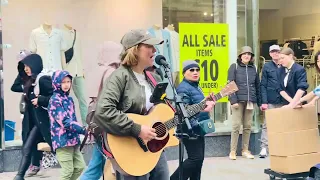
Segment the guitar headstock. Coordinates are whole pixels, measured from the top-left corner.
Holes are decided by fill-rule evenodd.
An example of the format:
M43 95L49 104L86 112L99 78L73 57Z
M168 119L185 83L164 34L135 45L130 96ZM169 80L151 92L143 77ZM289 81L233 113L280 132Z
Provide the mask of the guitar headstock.
M228 96L238 91L239 90L235 82L233 81L229 82L223 89L221 89L220 93L222 97Z

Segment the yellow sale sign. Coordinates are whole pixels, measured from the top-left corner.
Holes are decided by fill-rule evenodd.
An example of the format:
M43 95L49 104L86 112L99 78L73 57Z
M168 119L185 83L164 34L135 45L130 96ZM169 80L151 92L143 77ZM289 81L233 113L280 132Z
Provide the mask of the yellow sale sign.
M198 23L179 23L180 49L180 71L181 73L184 65L182 65L185 60L194 60L198 62L200 67L200 80L199 85L202 89L206 97L210 93L218 93L226 84L227 80L227 76L229 65L229 48L228 44L229 40L228 31L228 24ZM223 98L218 102L228 102L227 98ZM180 80L183 80L183 75L180 73Z

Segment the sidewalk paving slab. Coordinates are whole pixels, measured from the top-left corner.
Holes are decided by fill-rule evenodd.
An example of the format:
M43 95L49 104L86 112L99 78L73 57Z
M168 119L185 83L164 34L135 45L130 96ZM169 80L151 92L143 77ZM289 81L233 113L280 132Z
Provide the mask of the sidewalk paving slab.
M253 160L245 159L241 157L234 161L229 160L228 157L215 157L213 158L206 158L203 165L202 172L202 180L228 180L232 179L241 180L269 180L269 176L264 173L264 169L269 168L269 158L264 159L260 159L257 157ZM51 168L47 170L42 170L37 176L33 177L26 178L26 180L57 180L59 177L60 171L59 173L60 168ZM14 176L15 176L16 172L6 172L4 173L0 173L0 180L13 180ZM178 166L178 161L168 161L169 167L171 174Z

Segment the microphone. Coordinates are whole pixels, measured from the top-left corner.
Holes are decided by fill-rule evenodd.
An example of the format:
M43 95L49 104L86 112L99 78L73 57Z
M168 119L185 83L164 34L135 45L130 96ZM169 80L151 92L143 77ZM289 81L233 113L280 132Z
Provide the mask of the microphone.
M162 55L157 55L155 58L155 60L156 64L160 66L164 66L170 69L169 65L166 61L165 57Z

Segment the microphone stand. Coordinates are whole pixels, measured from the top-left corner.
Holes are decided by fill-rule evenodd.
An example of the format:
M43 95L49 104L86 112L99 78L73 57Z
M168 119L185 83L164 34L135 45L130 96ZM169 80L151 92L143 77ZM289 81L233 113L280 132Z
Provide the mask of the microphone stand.
M183 132L182 126L183 122L185 122L189 131L193 130L192 129L189 120L189 116L185 108L184 104L182 100L182 97L178 95L175 88L174 87L170 69L168 66L163 66L165 74L165 78L169 78L168 79L173 91L173 100L177 109L176 113L178 116L179 121L178 126L178 130L179 128L180 132L175 134L175 135L179 140L179 179L182 180L183 174L183 167L184 153L183 138L189 138L189 136L188 134Z

